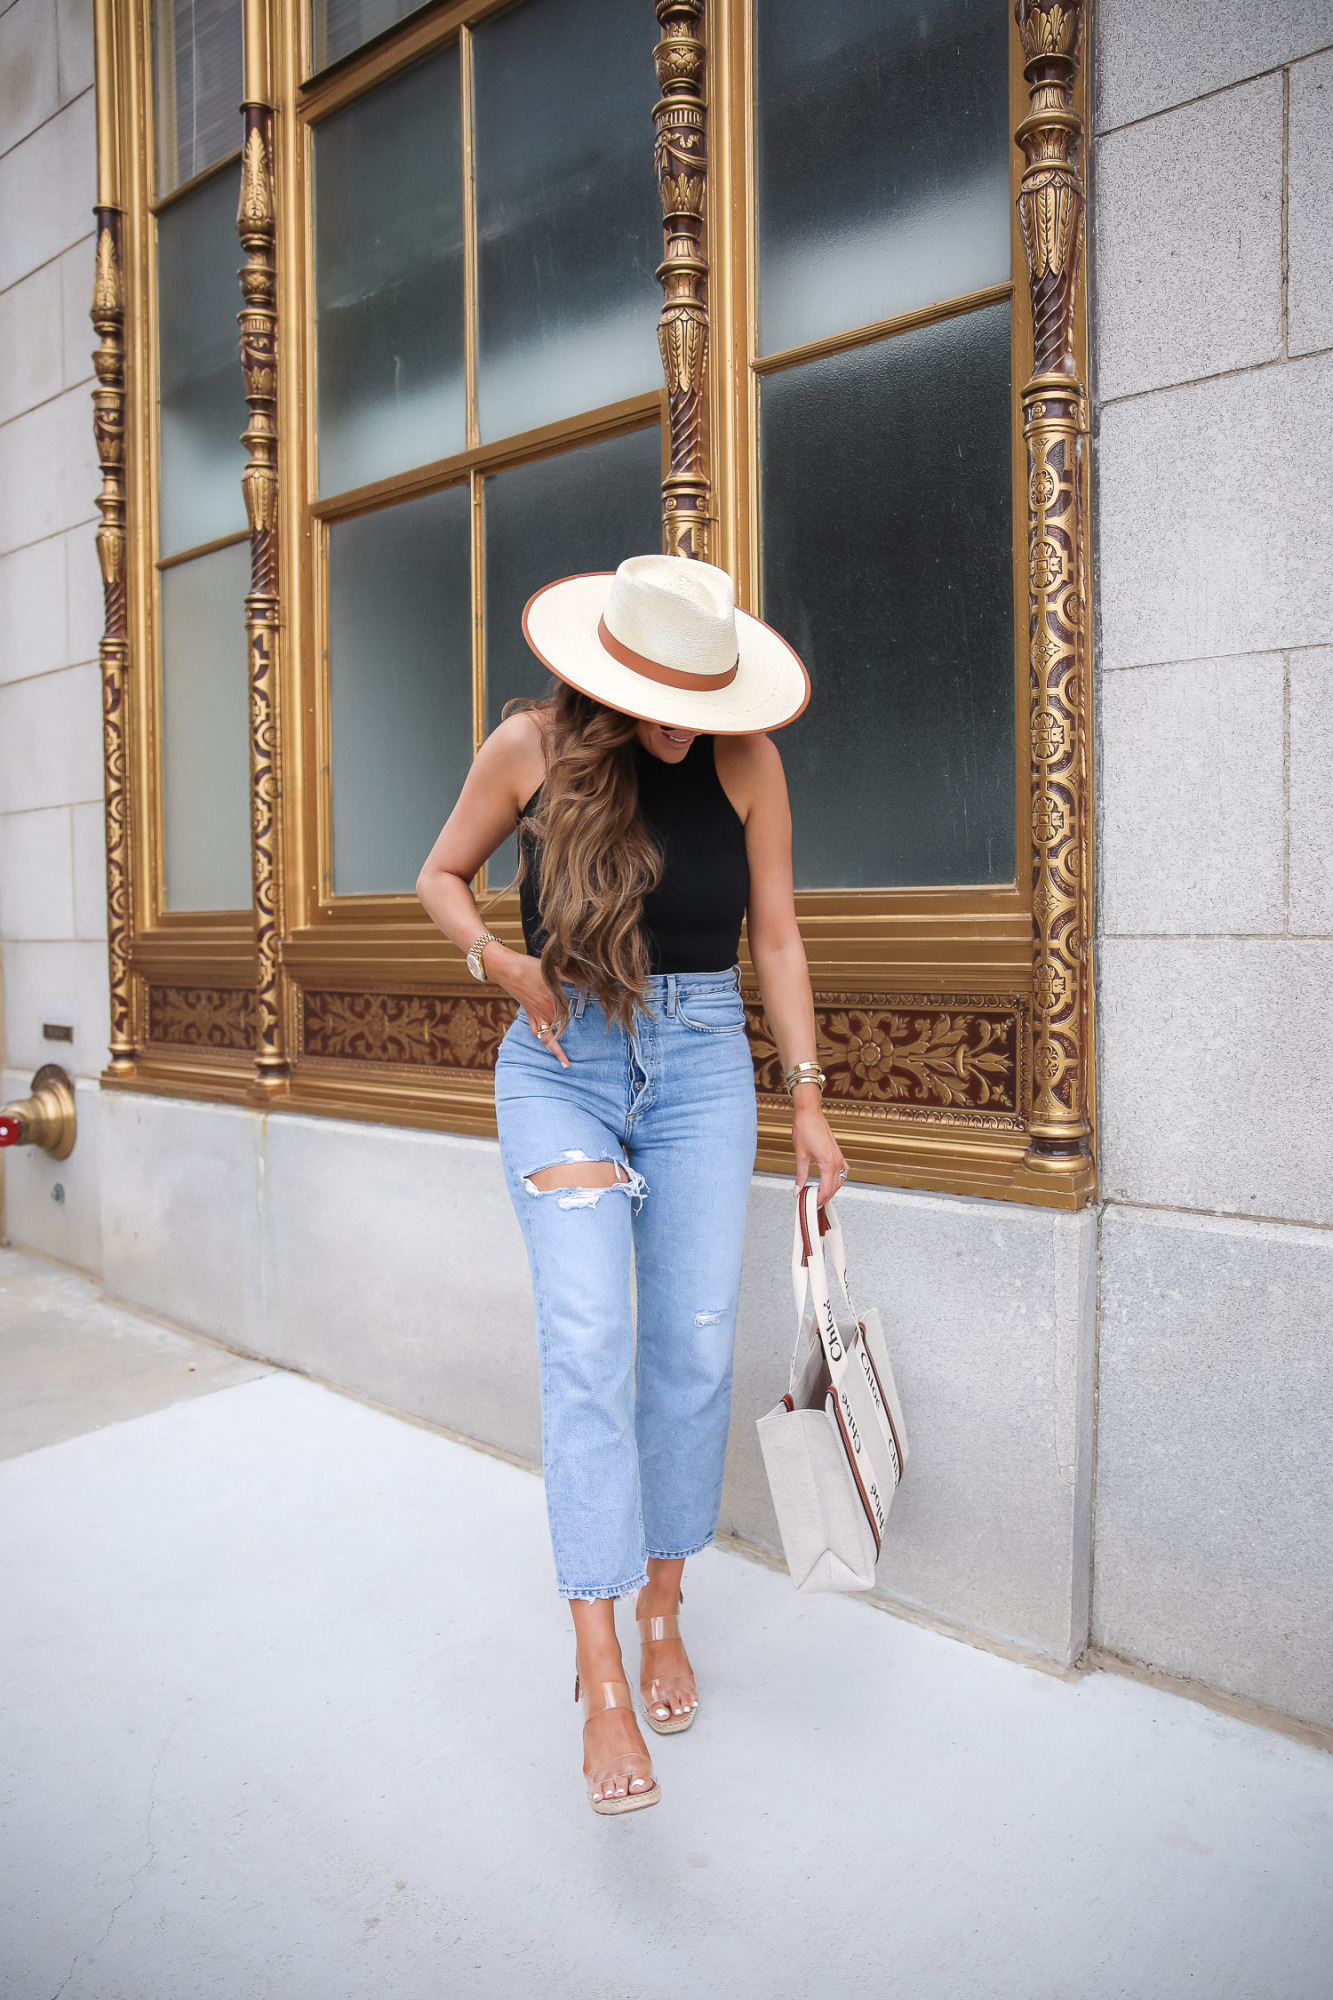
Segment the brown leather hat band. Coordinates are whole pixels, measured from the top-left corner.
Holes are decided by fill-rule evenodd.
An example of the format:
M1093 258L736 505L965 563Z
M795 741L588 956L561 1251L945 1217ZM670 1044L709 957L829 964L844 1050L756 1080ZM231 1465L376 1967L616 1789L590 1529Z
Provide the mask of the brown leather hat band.
M706 675L684 672L661 664L628 648L610 633L603 618L598 625L599 642L611 657L640 675L657 683L685 690L706 691L717 690L729 685L738 674L739 660L721 674Z

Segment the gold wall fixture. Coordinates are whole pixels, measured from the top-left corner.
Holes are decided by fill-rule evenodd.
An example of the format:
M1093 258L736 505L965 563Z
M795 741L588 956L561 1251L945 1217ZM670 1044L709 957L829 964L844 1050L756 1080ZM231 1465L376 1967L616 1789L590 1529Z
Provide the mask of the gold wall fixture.
M1014 135L1026 158L1016 204L1030 283L1034 366L1022 393L1028 476L1029 627L1032 755L1034 1099L1026 1166L1080 1188L1091 1185L1093 1170L1088 1151L1088 990L1089 882L1085 479L1086 393L1079 374L1075 340L1086 203L1078 155L1084 125L1075 108L1082 0L1015 0L1031 109Z
M241 358L250 419L242 439L250 456L241 479L251 539L251 586L245 602L250 726L252 867L257 965L254 1020L256 1089L264 1097L286 1089L289 1070L285 1046L281 948L284 933L281 800L282 782L278 681L280 635L277 400L278 392L276 232L273 180L273 113L268 72L267 25L264 0L247 0L245 11L245 68L244 139L238 230L246 261L239 274L244 304L239 315Z
M30 1097L5 1105L0 1112L0 1147L34 1145L45 1151L55 1160L63 1160L72 1152L77 1134L76 1101L70 1077L60 1065L49 1064L41 1066L33 1078Z
M96 383L93 392L94 430L102 483L96 502L101 518L95 540L104 589L104 630L98 646L103 699L104 784L110 1002L110 1070L113 1075L132 1076L136 1057L133 1014L133 963L134 911L130 846L129 726L130 662L126 546L125 416L125 302L118 138L116 126L117 84L110 0L97 0L96 23L98 178L96 214L97 243L91 318L100 343L93 355Z
M708 265L702 250L707 186L707 116L704 96L705 50L700 34L704 0L655 0L662 35L653 53L661 97L654 109L656 170L664 214L665 257L656 273L665 293L658 334L668 393L670 462L663 484L663 531L668 554L709 559L710 490L707 427L709 313L706 296Z

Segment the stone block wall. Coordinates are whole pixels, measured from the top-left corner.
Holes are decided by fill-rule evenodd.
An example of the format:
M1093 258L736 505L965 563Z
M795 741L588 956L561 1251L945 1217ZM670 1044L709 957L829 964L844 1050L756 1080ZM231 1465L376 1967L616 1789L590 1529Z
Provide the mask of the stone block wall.
M1333 1047L1326 1028L1333 969L1333 16L1324 0L1290 0L1259 10L1235 0L1192 0L1149 29L1136 0L1104 0L1098 11L1092 229L1097 448L1099 1106L1103 1197L1093 1635L1105 1649L1325 1724L1333 1722L1333 1672L1319 1627L1333 1593L1333 1479L1318 1437L1333 1404L1333 1355L1328 1336L1333 1254Z
M96 659L102 620L101 588L93 538L99 475L93 446L91 400L93 331L89 321L94 261L95 121L91 0L13 0L0 10L0 566L0 959L3 972L5 1097L26 1093L34 1068L54 1059L85 1081L78 1092L85 1142L60 1166L30 1149L6 1159L8 1229L21 1240L89 1270L100 1269L100 1211L96 1172L97 1076L105 1061L108 1029L100 680ZM73 1043L43 1040L47 1023L72 1028Z

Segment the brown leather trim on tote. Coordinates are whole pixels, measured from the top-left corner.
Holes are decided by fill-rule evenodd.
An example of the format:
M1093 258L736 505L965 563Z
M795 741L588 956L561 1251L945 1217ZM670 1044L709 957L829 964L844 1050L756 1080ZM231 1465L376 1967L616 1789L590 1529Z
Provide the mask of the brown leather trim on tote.
M877 1559L881 1551L882 1541L880 1530L860 1476L855 1454L851 1445L842 1416L835 1387L831 1386L826 1393L826 1406L831 1403L838 1429L863 1508L874 1539Z

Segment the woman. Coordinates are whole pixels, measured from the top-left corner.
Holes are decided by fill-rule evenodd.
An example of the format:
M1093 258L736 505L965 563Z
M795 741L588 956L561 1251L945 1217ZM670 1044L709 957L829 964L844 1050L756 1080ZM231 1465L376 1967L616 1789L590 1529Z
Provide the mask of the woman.
M536 594L523 615L527 641L558 679L552 696L508 715L483 746L417 884L422 904L480 977L499 983L520 1005L496 1060L496 1102L502 1159L532 1268L538 1337L547 1500L560 1592L571 1604L584 1703L584 1770L594 1811L619 1814L655 1803L660 1795L625 1680L614 1620L615 1598L637 1591L644 1718L661 1735L689 1728L698 1699L676 1619L685 1559L712 1542L720 1503L745 1215L757 1139L754 1087L736 964L741 922L794 1105L793 1134L799 1182L817 1167L822 1201L846 1178L846 1164L823 1116L811 988L794 906L788 805L781 761L766 733L799 715L810 694L804 667L776 633L734 607L731 579L705 563L644 555L607 574L570 577ZM520 902L526 953L514 952L485 930L468 882L517 824L520 831ZM630 1301L632 1247L638 1325Z

